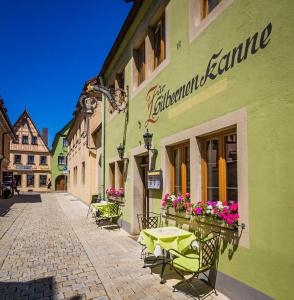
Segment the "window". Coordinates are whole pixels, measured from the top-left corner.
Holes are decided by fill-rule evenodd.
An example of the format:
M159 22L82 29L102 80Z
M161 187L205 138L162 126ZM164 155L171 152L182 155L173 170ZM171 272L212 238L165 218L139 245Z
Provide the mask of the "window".
M165 57L165 51L166 53L165 46L165 20L164 16L163 16L152 29L153 41L152 45L153 47L154 57L153 66L153 70L155 69L164 61Z
M40 156L40 165L46 165L47 163L47 157L45 156Z
M40 175L39 180L39 186L42 187L47 186L47 175Z
M118 161L118 180L119 188L124 188L124 161L122 160L123 161Z
M203 201L225 201L230 202L238 200L237 168L237 135L234 131L224 133L211 136L203 139L202 144L202 187Z
M122 72L117 74L116 77L117 87L123 90L124 90L125 84L124 69Z
M18 154L14 155L14 163L16 164L20 164L21 162L21 155L16 155Z
M74 167L74 176L73 181L75 182L73 182L76 186L77 182L77 167L78 166Z
M34 185L34 175L28 174L27 177L27 187L35 186Z
M16 137L15 141L12 142L15 144L19 144L19 135L16 135Z
M28 136L27 135L23 135L22 138L22 144L28 144Z
M171 155L170 159L171 165L170 163L171 183L171 192L174 192L176 194L184 194L190 191L190 149L189 144L182 144L171 148L170 155Z
M145 39L142 44L136 49L134 51L134 58L136 70L136 83L138 87L145 79Z
M34 155L28 155L28 164L34 164Z
M32 136L32 143L33 145L37 145L37 136Z
M115 163L110 163L109 166L109 178L110 186L111 188L115 188Z
M201 3L201 19L205 19L211 12L213 10L219 5L222 0L202 0Z
M63 138L63 147L68 147L68 142L66 138Z
M85 162L82 162L82 184L85 184Z
M58 158L58 165L65 165L65 156L63 155L59 155Z
M198 36L228 7L235 1L233 0L189 0L189 38L191 42Z

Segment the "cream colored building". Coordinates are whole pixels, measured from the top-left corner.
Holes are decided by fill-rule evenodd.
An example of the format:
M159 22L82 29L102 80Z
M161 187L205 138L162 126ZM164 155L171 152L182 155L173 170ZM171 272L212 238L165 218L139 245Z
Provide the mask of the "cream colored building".
M4 103L1 97L0 98L0 184L2 183L3 179L3 173L6 172L10 161L9 149L10 141L16 138L9 118L7 113L7 109L5 108ZM0 198L1 196L1 188L0 190Z
M92 196L102 192L101 189L101 132L101 102L99 102L93 114L87 120L87 115L82 110L79 103L76 108L74 119L72 123L67 137L69 145L67 158L68 162L68 192L86 203L90 203Z
M15 133L17 137L17 142L10 141L10 163L7 169L12 172L15 180L16 181L21 192L33 191L42 192L47 191L48 182L51 177L51 161L50 152L48 146L48 132L46 127L41 135L33 121L26 110L25 110L18 119L13 127Z

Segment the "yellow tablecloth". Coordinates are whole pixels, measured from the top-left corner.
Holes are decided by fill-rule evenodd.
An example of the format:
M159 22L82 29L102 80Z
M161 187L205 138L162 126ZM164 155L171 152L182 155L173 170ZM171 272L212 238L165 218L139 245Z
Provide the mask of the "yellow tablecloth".
M180 229L176 227L162 227L160 228L146 229L141 231L139 241L143 241L147 247L150 253L154 253L155 256L159 256L162 255L162 250L168 250L173 249L178 251L181 253L185 253L192 241L196 239L195 235L191 232Z
M114 204L112 203L110 203L106 201L102 201L99 203L95 203L91 204L92 209L97 210L99 210L102 215L107 214L108 214L109 210L109 207Z

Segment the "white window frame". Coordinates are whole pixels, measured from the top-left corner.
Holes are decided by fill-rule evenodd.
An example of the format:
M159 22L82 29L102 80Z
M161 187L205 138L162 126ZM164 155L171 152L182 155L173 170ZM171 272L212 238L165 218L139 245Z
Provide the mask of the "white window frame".
M191 43L196 37L197 37L216 19L226 8L232 4L234 0L222 0L211 12L207 17L202 20L201 19L201 1L203 0L189 0L189 39Z

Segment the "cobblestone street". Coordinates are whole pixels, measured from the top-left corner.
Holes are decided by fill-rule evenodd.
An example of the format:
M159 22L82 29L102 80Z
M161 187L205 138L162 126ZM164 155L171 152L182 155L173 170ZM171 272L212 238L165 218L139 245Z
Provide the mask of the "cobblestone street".
M150 268L142 269L143 263L140 257L140 246L122 230L113 230L99 229L90 217L86 218L88 207L68 194L29 194L0 201L0 299L161 299L184 299L209 293L206 299L228 299L222 295L216 296L209 291L204 283L199 283L199 293L187 290L183 292L172 292L172 286L177 280L174 276L168 279L167 284L161 285L157 269L154 270L154 274L150 274Z

